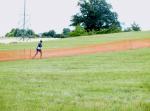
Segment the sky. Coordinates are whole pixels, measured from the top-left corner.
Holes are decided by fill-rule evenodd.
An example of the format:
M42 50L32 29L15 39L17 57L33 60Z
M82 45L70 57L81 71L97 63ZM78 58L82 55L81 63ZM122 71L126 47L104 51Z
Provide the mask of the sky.
M78 12L79 12L79 8L77 5L78 0L26 0L27 2L27 7L26 5L27 13L26 21L27 25L27 28L33 29L36 33L39 33L47 31L54 29L57 33L61 33L63 28L68 28L66 27L73 28L68 26L72 23L70 21L72 16ZM124 27L127 27L134 22L136 22L142 29L143 30L150 30L150 24L149 19L150 21L150 16L149 12L150 8L149 6L150 2L149 0L106 0L109 1L107 2L112 4L113 8L114 11L118 13L118 17L119 21L123 24ZM22 27L23 15L23 1L25 0L0 0L0 36L3 36L13 28L20 28Z

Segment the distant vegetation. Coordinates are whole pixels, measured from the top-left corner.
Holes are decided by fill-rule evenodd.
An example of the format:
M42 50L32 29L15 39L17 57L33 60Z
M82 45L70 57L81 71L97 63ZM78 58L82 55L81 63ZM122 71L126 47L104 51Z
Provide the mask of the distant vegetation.
M13 29L4 36L9 37L32 37L30 38L37 36L39 35L35 34L35 32L31 29L24 30L24 29L13 28Z
M56 33L54 30L49 30L51 31L45 32L41 35L43 36L41 37L55 37Z
M136 31L141 31L140 26L134 22L135 23L131 24L131 27L127 27L126 29L122 30L122 28L119 21L118 22L118 17L117 13L112 11L112 6L105 1L107 0L79 0L78 5L80 8L80 12L72 16L71 22L71 26L74 26L75 28L75 29L71 31L69 28L64 28L62 31L62 33L58 34L52 29L47 32L44 32L40 34L35 34L35 32L34 31L30 29L26 30L20 29L13 29L5 35L8 37L20 37L24 36L31 37L44 37L51 38L49 37L56 38L61 38L79 36L89 35L100 34L115 33L123 31L125 32Z
M141 31L141 29L139 25L134 22L135 23L131 24L131 27L127 27L124 31L124 32L137 31Z

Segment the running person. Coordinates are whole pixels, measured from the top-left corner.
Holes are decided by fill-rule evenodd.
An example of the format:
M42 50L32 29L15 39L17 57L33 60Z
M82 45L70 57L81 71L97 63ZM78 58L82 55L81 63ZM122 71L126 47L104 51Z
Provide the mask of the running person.
M40 53L40 58L42 58L42 41L41 39L37 46L35 56L34 54L33 60L35 58L38 53Z

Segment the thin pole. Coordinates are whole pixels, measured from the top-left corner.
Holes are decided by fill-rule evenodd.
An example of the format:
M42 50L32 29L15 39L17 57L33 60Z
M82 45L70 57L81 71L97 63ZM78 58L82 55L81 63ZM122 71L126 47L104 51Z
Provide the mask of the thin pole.
M24 41L25 34L26 22L26 0L24 0L24 11L23 24L23 39Z

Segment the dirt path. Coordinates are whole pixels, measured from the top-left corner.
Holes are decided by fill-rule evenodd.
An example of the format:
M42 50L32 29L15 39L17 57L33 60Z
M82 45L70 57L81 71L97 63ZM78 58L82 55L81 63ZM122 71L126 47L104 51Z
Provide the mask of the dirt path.
M150 47L150 39L140 39L136 40L127 40L111 42L107 43L99 44L95 45L87 46L72 48L53 49L45 50L43 52L43 58L57 57L68 56L72 56L84 54L100 53L107 52L122 51L126 50L135 49L141 48ZM36 51L30 50L20 50L18 51L0 51L0 61L5 61L16 60L31 59L35 52ZM36 57L39 58L39 57L40 56Z

